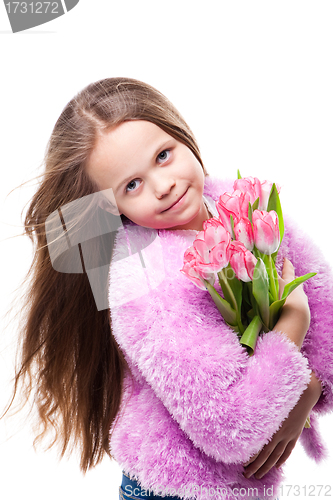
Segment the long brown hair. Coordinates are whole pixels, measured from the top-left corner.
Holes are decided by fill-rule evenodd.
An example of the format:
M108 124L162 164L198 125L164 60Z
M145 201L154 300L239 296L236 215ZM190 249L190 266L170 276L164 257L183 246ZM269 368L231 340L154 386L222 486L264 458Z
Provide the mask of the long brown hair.
M87 174L85 167L95 144L98 134L107 132L110 128L127 120L146 120L155 124L177 140L188 146L200 163L207 176L198 147L192 132L180 114L164 95L146 83L133 79L120 77L104 79L89 85L81 91L66 105L56 123L48 143L44 159L44 170L37 190L28 207L24 222L24 232L33 243L33 260L24 281L30 280L22 310L24 319L20 328L19 364L16 368L13 395L6 411L10 408L21 382L26 401L33 394L41 430L35 439L34 444L46 435L52 428L56 434L50 445L61 442L61 456L78 445L81 455L80 468L84 473L101 461L105 453L112 457L109 447L109 432L118 412L121 399L123 379L127 365L124 357L112 334L112 326L109 309L97 310L86 272L76 274L56 271L52 264L48 247L45 222L49 215L68 203L98 191L98 187Z

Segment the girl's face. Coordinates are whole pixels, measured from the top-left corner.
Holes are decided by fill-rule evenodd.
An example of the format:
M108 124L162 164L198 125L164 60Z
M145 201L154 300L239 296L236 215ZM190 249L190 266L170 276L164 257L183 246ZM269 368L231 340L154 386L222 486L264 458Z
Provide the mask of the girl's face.
M101 190L112 188L114 199L109 200L117 206L119 213L124 215L138 225L150 228L161 229L187 229L202 230L203 221L210 218L202 198L204 183L204 173L201 165L189 148L169 135L156 125L148 121L140 120L134 120L121 123L113 128L105 134L99 136L95 147L91 154L87 168L88 174L97 184Z

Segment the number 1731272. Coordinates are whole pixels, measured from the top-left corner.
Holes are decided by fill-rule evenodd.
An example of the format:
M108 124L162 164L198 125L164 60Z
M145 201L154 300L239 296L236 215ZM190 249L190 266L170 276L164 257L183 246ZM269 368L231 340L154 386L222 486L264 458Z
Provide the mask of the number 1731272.
M28 2L10 1L5 3L8 14L43 14L49 13L50 14L60 14L59 8L62 6L60 0L57 1L53 1L51 2L47 1L39 2L41 1L33 2Z
M279 493L279 497L297 497L301 496L310 497L332 497L332 485L299 485L295 484L291 485L285 484L280 487Z

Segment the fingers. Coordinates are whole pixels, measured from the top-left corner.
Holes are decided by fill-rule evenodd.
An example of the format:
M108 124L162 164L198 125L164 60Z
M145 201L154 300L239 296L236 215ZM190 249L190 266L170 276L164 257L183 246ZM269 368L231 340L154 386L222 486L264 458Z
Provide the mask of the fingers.
M260 479L278 462L283 455L285 451L286 447L286 443L281 441L276 445L273 449L267 446L261 452L253 462L248 466L244 472L244 477L248 478L255 474L256 479ZM289 454L291 453L292 449L291 449Z
M286 445L286 441L280 441L273 450L268 447L264 448L256 457L252 462L249 461L245 466L249 463L251 464L247 467L244 473L244 477L248 478L255 474L255 479L261 479L264 475L268 473L271 468L275 466L277 468L281 466L288 458L291 454L296 444L297 440L294 439ZM252 457L250 460L254 459Z
M296 444L296 441L291 441L287 446L284 451L280 458L278 460L275 465L276 468L279 468L289 457Z
M242 465L245 467L246 467L256 459L260 453L259 451L258 453L254 455L244 464Z
M295 278L295 270L293 265L289 259L285 258L284 260L282 272L282 279L286 281L288 283L294 280Z
M284 259L281 278L280 276L278 276L279 290L279 297L280 299L282 295L286 284L289 283L295 279L295 270L293 265L289 259L285 258Z

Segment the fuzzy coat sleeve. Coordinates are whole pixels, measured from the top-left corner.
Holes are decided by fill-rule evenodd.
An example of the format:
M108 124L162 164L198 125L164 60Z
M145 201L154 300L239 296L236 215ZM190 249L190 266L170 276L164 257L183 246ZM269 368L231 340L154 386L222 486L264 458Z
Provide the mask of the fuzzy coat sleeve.
M164 237L156 238L161 253L158 259L158 248L151 252L151 266L147 265L149 246L139 254L133 255L130 266L127 258L117 257L128 244L128 234L123 230L118 232L114 254L115 259L110 268L109 299L113 333L125 355L134 376L140 381L148 384L195 446L216 460L228 463L241 463L247 460L267 443L295 405L310 380L310 371L307 360L287 337L278 332L270 332L259 338L254 357L249 357L235 334L224 322L208 293L199 289L179 272L184 252L191 242L187 241L179 235L182 231L163 231ZM151 239L150 230L135 225L131 238Z
M316 276L304 283L304 290L308 297L311 316L310 326L301 349L302 354L307 358L311 369L321 382L323 390L321 396L312 411L322 414L332 411L333 407L333 274L329 264L323 256L321 251L305 233L289 218L285 217L286 230L277 260L277 268L281 272L283 258L287 257L293 264L295 268L295 275L300 276L310 272L317 272Z

